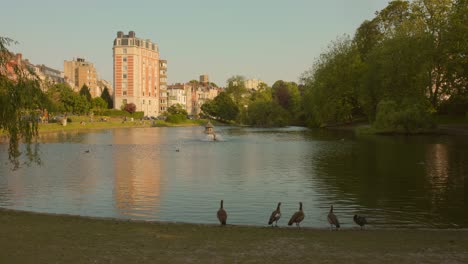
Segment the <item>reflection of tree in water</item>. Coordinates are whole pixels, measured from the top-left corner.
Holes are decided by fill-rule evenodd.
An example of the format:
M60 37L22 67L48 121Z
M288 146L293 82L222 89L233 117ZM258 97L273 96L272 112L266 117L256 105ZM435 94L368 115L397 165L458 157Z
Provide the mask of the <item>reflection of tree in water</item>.
M466 172L466 147L463 151L453 145L443 144L427 144L437 139L429 137L366 137L355 141L338 140L330 141L317 153L311 156L315 177L325 185L318 187L330 198L345 204L351 200L364 207L366 212L376 214L377 222L381 221L384 226L389 221L394 221L396 225L405 224L444 226L468 226L466 205L463 201L464 191L464 176Z

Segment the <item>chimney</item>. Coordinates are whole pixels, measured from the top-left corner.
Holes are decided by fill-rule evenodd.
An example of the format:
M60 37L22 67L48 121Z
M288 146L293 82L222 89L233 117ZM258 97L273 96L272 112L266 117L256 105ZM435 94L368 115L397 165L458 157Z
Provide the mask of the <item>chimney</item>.
M135 32L133 31L129 31L129 36L130 38L134 38L135 36Z
M122 31L118 31L117 33L117 37L120 38L124 37L123 36L123 32Z

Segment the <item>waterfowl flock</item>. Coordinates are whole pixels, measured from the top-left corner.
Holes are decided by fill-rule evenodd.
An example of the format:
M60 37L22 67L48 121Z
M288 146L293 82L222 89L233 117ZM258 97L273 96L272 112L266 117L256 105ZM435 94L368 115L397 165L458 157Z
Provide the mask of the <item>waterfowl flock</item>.
M304 220L305 216L303 210L303 206L302 202L299 202L299 210L292 215L288 223L288 226L292 226L294 223L300 229L300 223ZM330 224L330 230L338 230L340 227L340 223L337 216L333 213L333 205L331 205L330 210L327 216L328 223ZM279 202L276 209L271 213L268 223L268 225L274 226L278 227L278 221L281 217L281 209L280 211L281 202ZM222 226L226 225L227 219L227 213L224 208L223 203L223 199L220 202L220 207L217 213L217 217L219 221ZM361 230L362 230L364 226L368 223L366 217L357 215L354 215L353 220L356 224L360 226Z

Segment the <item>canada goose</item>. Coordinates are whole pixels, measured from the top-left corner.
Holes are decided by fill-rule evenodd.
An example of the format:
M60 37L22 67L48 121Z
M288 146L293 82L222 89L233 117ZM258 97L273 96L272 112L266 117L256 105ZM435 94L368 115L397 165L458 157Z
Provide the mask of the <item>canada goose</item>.
M332 230L333 225L335 225L336 229L340 228L340 224L336 216L333 212L333 204L330 209L330 211L327 218L329 223L330 223L330 229Z
M361 231L363 229L364 225L368 224L367 223L367 221L365 217L363 216L354 215L353 219L355 223L359 225L361 227Z
M276 223L275 226L277 226L277 223L281 216L280 205L281 207L281 202L279 202L277 206L277 209L273 211L270 217L268 224L271 225L272 225L274 221Z
M226 211L223 208L223 200L221 200L220 204L220 208L217 213L218 220L220 221L221 225L226 225L227 215Z
M290 226L294 223L296 223L296 226L299 227L300 227L300 223L304 218L305 216L303 212L302 206L302 202L299 202L300 206L299 211L295 212L289 221L288 224Z
M89 153L91 151L87 150L86 149L85 153Z

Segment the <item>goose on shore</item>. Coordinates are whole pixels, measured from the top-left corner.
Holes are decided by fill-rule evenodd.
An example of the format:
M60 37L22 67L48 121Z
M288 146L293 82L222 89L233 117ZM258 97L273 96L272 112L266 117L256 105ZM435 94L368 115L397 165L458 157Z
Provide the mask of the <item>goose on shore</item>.
M361 227L361 231L363 229L364 225L368 224L367 223L367 221L365 217L363 216L354 215L353 219L355 223Z
M227 214L223 207L223 200L221 200L220 204L220 208L217 213L218 220L219 220L221 225L226 225L227 218Z
M277 223L281 216L280 205L281 207L281 202L279 202L277 206L276 210L273 211L269 219L268 225L272 225L274 221L275 222L275 226L277 226Z
M299 227L300 227L300 223L305 217L302 207L302 202L299 202L300 205L299 210L300 211L295 212L289 221L288 224L290 226L294 223L296 223L296 226Z
M336 216L333 212L333 204L330 209L330 211L327 218L329 223L330 223L330 229L333 230L333 225L335 226L337 230L340 228L340 224L337 217Z

